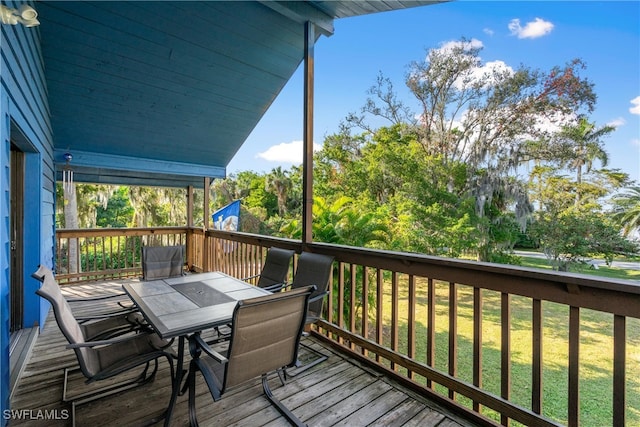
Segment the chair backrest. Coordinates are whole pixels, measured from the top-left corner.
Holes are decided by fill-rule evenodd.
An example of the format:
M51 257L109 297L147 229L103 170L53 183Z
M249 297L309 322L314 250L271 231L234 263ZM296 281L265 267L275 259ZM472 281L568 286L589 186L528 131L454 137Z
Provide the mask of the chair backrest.
M184 247L180 245L173 246L142 246L142 259L143 279L146 280L160 279L180 276L183 274L184 258Z
M68 303L62 294L59 286L52 271L47 267L40 265L37 271L31 275L42 282L41 287L35 293L44 298L51 303L56 321L62 333L70 344L83 343L87 341L79 324L73 315L72 311ZM91 378L99 371L100 365L97 354L92 348L74 348L81 369L83 373L87 378Z
M268 251L257 285L259 287L267 287L272 285L285 283L289 271L290 263L295 251L272 247Z
M295 289L311 285L316 285L316 291L311 295L311 299L319 295L327 293L329 281L331 276L334 257L325 255L306 252L302 252L299 257L294 278L291 289ZM318 318L321 314L324 301L324 297L310 303L308 308L310 320Z
M239 301L234 311L232 323L232 329L227 358L228 362L225 367L225 375L222 393L226 389L245 382L256 377L284 367L294 365L297 359L298 346L305 322L306 310L313 287L308 287L293 291L276 293L266 296Z

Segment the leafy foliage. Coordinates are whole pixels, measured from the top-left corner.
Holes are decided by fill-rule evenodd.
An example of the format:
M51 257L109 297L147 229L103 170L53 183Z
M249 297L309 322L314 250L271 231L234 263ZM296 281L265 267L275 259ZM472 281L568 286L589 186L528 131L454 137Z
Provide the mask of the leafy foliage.
M616 128L598 127L587 119L597 100L592 82L580 75L587 67L577 59L544 72L522 65L515 69L498 62L483 64L479 42L464 39L427 51L426 59L410 63L405 82L419 109L413 112L397 95L393 81L379 74L360 112L348 115L336 134L326 136L322 150L314 154L313 240L322 242L414 252L454 257L473 254L481 261L518 263L512 252L515 245L526 241L530 248L540 244L558 268L566 268L580 259L603 254L608 260L616 253L638 250L619 235L622 228L627 236L638 227L637 190L622 171L606 169L607 157L603 142ZM238 199L242 200L240 231L294 238L301 238L302 190L302 167L278 167L267 173L245 171L211 184L210 212ZM130 220L126 213L125 187L86 186L78 210L86 226L95 226L99 206L100 226L139 226L178 225L186 223L184 190L128 188L128 197L134 214ZM202 226L202 191L197 191L193 224ZM625 186L631 190L612 199L613 216L604 214L608 197Z

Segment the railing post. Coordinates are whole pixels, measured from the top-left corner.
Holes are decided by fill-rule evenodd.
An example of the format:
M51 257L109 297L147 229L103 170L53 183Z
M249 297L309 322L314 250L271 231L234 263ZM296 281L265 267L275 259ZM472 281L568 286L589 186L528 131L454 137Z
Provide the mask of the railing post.
M206 272L210 271L212 265L210 257L211 255L210 253L207 235L207 231L209 227L209 207L210 195L209 193L210 181L209 177L204 177L204 190L203 213L203 227L204 235L202 252L203 254L203 270Z
M625 426L626 396L626 316L614 315L614 358L613 381L613 425L618 426Z
M193 232L194 220L193 222L194 204L194 187L190 185L187 188L187 230L185 239L186 253L186 263L190 271L194 263Z

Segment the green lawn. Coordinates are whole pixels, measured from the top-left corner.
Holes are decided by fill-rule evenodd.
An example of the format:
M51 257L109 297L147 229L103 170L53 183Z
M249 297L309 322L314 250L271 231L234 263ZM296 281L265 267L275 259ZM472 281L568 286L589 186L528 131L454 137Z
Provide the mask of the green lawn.
M624 279L640 281L640 270L631 270L618 268L614 267L600 266L599 269L593 269L586 265L579 265L570 270L573 272L588 274L601 277L606 277L618 279ZM528 257L520 257L522 261L521 266L541 268L550 270L552 268L547 259Z
M612 388L613 344L612 333L613 315L585 309L581 310L580 391L582 405L580 409L581 426L612 426ZM543 414L558 422L567 424L568 344L568 307L546 301L543 305L544 315L543 362ZM512 296L512 308L512 362L512 401L530 409L531 397L531 362L532 346L531 323L532 310L530 298ZM500 395L500 293L483 290L483 388L496 395ZM627 426L640 426L640 319L627 319ZM471 287L458 285L458 377L472 383L473 296ZM448 372L448 283L438 283L436 287L436 368L444 372ZM426 362L426 337L427 299L426 280L417 280L416 359ZM400 280L400 352L406 352L407 331L406 326L408 300L406 278ZM610 268L601 268L590 272L622 278L640 278L639 273ZM391 286L386 284L383 308L386 326L391 324ZM522 264L529 266L541 266L546 260L533 258ZM499 415L484 408L483 413L499 421ZM471 406L468 399L459 398L460 403ZM436 389L446 395L447 390Z

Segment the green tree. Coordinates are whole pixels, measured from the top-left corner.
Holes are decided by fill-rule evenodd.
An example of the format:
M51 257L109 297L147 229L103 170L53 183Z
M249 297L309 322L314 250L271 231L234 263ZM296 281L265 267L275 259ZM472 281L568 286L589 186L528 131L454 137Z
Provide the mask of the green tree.
M97 225L100 227L114 227L123 228L129 226L133 218L134 213L134 209L131 205L129 200L127 187L120 187L110 196L105 209L101 206L97 207Z
M568 271L572 265L594 256L603 256L609 264L616 254L623 254L638 253L638 245L623 238L616 227L602 214L591 212L583 212L572 208L559 213L541 212L532 228L532 233L539 241L554 268L561 271Z
M566 152L566 162L568 169L576 171L576 182L578 185L578 190L575 194L575 204L579 205L581 201L581 193L580 188L583 178L583 172L590 172L593 166L594 161L600 161L602 168L606 167L608 162L608 154L605 150L602 138L615 131L615 127L611 126L605 126L597 129L595 124L588 121L586 117L580 116L575 124L567 125L563 126L560 132L560 139L564 141L567 147Z
M581 184L552 166L536 167L532 172L532 194L539 206L530 230L531 236L537 240L555 269L566 271L574 264L586 258L597 256L603 256L609 262L616 253L631 253L637 251L637 247L623 237L612 221L603 214L602 204L604 197L625 183L629 178L623 173L605 170L591 170L589 174L583 175ZM575 205L575 195L579 189L581 193L581 201L579 205Z
M278 214L282 217L286 216L287 206L287 196L292 187L292 182L287 171L283 171L280 166L275 168L266 176L265 185L267 191L274 191L277 198L278 210Z
M410 65L406 83L422 110L411 116L419 118L410 122L426 158L439 158L445 170L456 171L459 164L465 164L467 175L463 193L454 193L462 200L472 196L474 200L474 215L478 238L478 255L480 260L486 260L492 252L504 244L495 240L506 233L495 233L496 229L507 222L500 219L502 215L515 214L516 219L523 227L533 208L528 200L525 182L517 178L518 166L542 153L529 151L531 140L554 141L543 122L559 123L559 119L586 109L591 111L595 102L592 84L578 75L583 63L576 59L562 68L556 67L546 73L522 66L515 70L503 64L483 64L479 55L482 49L477 41L463 39L440 48L428 50L427 61L414 62ZM407 116L405 109L392 94L393 90L388 80L378 78L377 88L370 91L375 99L368 99L359 116L350 115L351 124L362 127L366 114L381 117L395 124ZM451 182L456 178L453 174L447 177L446 187L452 191L457 187Z
M640 186L633 186L626 189L612 198L613 208L613 220L621 227L624 236L630 236L634 232L640 229Z
M380 243L389 239L388 230L383 220L371 212L363 212L354 205L354 200L345 196L339 197L331 203L321 197L315 196L313 207L313 237L314 241L361 247L379 247ZM288 237L300 239L302 234L301 222L297 219L293 219L285 225L281 231Z
M174 225L182 225L186 224L186 189L155 187L148 187L132 186L123 188L128 188L130 202L134 212L131 224L137 227L148 227Z

